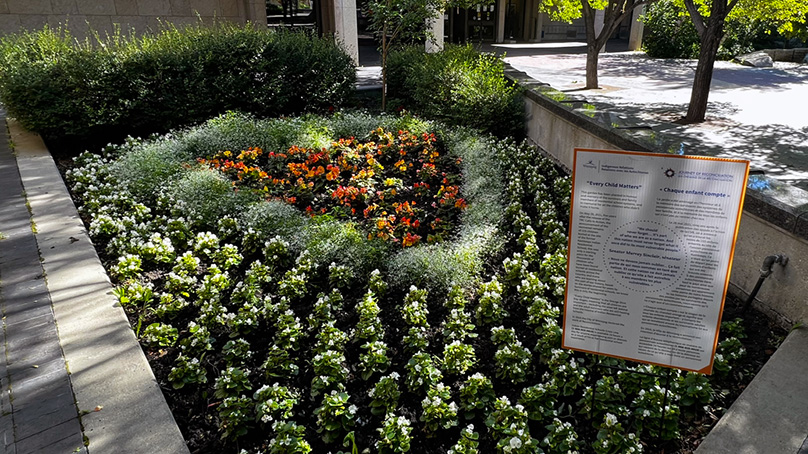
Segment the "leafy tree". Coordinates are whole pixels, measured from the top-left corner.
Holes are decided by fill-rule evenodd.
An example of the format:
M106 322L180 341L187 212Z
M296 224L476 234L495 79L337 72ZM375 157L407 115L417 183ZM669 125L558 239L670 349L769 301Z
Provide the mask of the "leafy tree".
M598 65L599 53L609 38L615 31L623 20L632 15L634 9L653 2L657 0L541 0L539 8L548 14L552 20L571 22L573 20L583 16L585 25L587 46L586 89L595 89L599 87L598 80ZM596 34L595 25L595 10L604 10L604 23L601 32Z
M646 33L643 38L643 50L652 58L677 58L698 59L700 47L700 38L682 0L659 0L650 6L641 18L645 25ZM777 26L766 19L735 15L724 24L725 35L721 42L717 56L717 60L730 60L737 56L759 49L777 47L784 44L777 41L789 40L777 32ZM799 38L799 30L795 30L794 37Z
M425 28L426 21L436 15L436 11L441 11L447 6L447 0L369 0L367 6L369 20L368 27L372 30L379 40L382 66L382 109L386 109L387 85L387 58L394 43L399 39L411 40L429 37L430 31Z
M747 17L764 19L777 25L779 32L787 36L796 32L795 24L805 23L808 12L808 0L682 0L692 20L700 39L701 47L687 114L683 121L685 123L694 123L704 121L706 113L710 87L717 53L725 32L725 25L728 20L737 17Z

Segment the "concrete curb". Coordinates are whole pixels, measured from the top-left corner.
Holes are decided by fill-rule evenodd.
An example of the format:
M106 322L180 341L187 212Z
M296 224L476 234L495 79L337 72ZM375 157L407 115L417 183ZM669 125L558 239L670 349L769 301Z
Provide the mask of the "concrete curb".
M802 454L808 434L808 365L808 329L800 328L791 331L783 343L703 441L695 452L699 454L721 454L725 453L742 454Z
M78 408L84 414L81 418L90 453L189 453L188 449L146 359L122 309L111 294L112 286L50 154L39 136L25 130L14 121L9 119L8 126L16 150L19 170L37 229L36 236L53 304L54 313Z

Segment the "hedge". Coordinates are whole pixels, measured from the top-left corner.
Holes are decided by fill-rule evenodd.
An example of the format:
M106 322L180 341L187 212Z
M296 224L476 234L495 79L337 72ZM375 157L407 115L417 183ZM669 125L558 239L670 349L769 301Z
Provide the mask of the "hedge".
M268 117L331 109L342 105L354 91L355 70L351 60L332 39L314 37L300 33L259 30L249 25L220 24L211 27L193 26L182 29L167 25L157 34L140 37L120 34L77 42L65 30L49 28L7 36L0 40L0 98L11 116L16 117L22 125L51 139L68 138L95 141L100 138L118 140L129 134L149 134L200 122L229 110L237 110Z

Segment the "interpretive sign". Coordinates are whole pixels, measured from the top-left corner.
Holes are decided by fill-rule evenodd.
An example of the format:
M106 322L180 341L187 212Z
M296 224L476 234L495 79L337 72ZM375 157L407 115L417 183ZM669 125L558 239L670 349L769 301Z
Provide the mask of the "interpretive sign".
M749 161L699 157L598 150L575 149L563 334L563 346L567 348L704 373L711 373L721 317L745 191Z

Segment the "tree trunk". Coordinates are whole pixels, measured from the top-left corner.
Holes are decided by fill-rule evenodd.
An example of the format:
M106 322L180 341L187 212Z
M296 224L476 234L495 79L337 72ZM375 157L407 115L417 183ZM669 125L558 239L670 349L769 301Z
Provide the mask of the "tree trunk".
M692 89L690 102L684 123L695 123L704 121L706 114L710 89L716 57L723 33L723 20L716 24L712 22L706 29L702 37L699 58Z
M595 32L595 11L586 0L582 2L582 14L585 26L587 47L586 74L586 89L595 89L599 88L598 83L598 60L600 48L598 38Z
M587 49L586 72L586 89L599 89L598 72L598 62L600 50L599 42L597 41L592 44L588 44Z
M387 35L387 24L385 24L383 28L382 37L381 53L382 77L382 104L381 108L383 112L386 110L387 84L387 56L388 52Z

